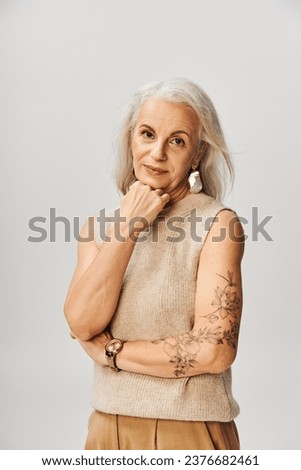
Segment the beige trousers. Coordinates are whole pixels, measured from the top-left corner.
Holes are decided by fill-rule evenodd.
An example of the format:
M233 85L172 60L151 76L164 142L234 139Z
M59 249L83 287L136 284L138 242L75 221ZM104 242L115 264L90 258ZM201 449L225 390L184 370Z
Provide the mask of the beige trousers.
M226 450L240 450L238 433L234 421L224 423L222 422L207 422L183 421L130 417L126 416L108 414L97 411L93 411L89 419L88 428L88 434L85 445L85 450L197 450L209 450L213 449Z

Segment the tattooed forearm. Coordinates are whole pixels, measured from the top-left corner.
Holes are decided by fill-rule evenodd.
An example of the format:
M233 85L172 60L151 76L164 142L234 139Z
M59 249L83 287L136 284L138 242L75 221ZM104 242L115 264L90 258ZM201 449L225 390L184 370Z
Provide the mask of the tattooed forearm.
M207 319L209 325L212 325L219 321L218 325L213 326L205 326L198 330L193 330L187 333L152 342L155 344L163 344L164 351L170 358L169 362L174 365L174 375L177 377L185 375L189 369L194 367L198 364L197 357L203 343L209 343L217 345L227 345L231 348L236 349L237 345L239 331L240 319L241 300L238 295L237 285L233 280L233 272L228 271L227 277L217 273L217 275L226 281L226 285L223 287L217 286L214 291L214 297L211 303L215 310L205 315L201 315L201 318Z
M215 307L215 310L206 315L201 316L204 318L207 318L212 324L220 319L224 319L230 316L235 320L237 320L238 315L240 308L240 299L237 294L236 288L237 284L233 282L233 272L228 271L228 278L225 277L217 273L217 275L224 279L227 283L223 290L221 287L217 286L215 290L215 297L211 303L211 305Z
M177 377L184 376L189 369L194 367L197 363L196 359L197 355L201 348L201 344L206 342L217 345L221 345L227 343L230 347L235 348L237 343L239 327L239 323L236 319L233 323L230 319L230 328L227 330L222 330L221 326L200 328L198 331L191 331L185 334L156 341L151 341L154 344L164 343L163 347L165 352L170 358L170 363L175 366L174 375Z

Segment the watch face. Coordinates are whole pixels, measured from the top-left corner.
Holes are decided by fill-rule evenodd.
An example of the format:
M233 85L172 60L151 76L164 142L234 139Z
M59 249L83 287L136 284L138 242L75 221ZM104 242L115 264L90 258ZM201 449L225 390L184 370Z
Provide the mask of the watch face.
M109 353L113 353L113 354L118 352L122 347L122 342L118 339L113 339L109 341L106 346L106 351Z

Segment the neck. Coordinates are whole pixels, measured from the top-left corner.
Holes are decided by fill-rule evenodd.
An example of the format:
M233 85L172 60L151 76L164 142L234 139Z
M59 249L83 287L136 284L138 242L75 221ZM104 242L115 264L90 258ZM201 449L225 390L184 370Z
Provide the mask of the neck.
M169 195L170 195L170 199L167 205L165 206L170 206L184 198L189 194L190 194L190 190L188 185L186 185L178 189L173 192L170 192Z

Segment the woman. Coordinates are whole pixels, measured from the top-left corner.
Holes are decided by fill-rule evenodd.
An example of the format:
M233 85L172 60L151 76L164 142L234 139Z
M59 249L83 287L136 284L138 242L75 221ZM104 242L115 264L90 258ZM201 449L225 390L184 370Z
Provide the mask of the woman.
M239 441L234 419L240 411L231 391L231 365L235 359L242 306L241 262L244 246L242 226L235 212L221 203L225 175L221 171L222 166L233 177L232 165L215 109L207 94L191 81L182 78L149 84L138 91L131 101L121 135L117 176L118 186L123 194L119 209L103 231L104 217L94 216L94 238L78 244L78 263L66 298L64 310L71 332L95 363L92 403L94 410L90 418L85 449L239 449ZM89 238L89 218L81 230L81 238Z

